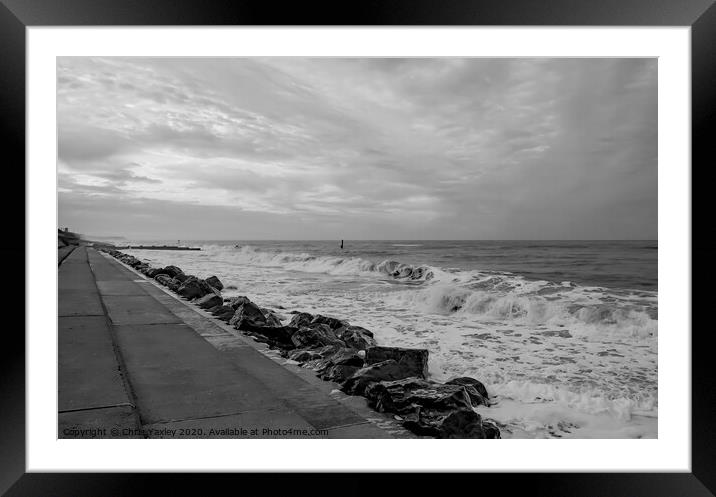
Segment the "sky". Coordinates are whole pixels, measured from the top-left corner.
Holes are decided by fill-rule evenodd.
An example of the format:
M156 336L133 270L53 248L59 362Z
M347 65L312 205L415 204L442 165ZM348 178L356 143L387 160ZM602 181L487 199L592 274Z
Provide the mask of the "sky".
M657 239L657 59L534 58L130 58L58 57L57 66L58 171L58 225L91 236L122 236L132 239L288 240L293 239Z

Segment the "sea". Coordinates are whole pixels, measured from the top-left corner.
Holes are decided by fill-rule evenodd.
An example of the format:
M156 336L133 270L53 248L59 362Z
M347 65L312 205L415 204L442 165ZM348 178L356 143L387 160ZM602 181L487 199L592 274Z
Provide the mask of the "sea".
M274 309L286 323L294 310L337 317L373 331L379 345L428 348L430 377L441 382L464 375L476 378L485 383L493 405L477 408L481 416L498 421L504 438L657 438L658 245L656 241L447 241L415 240L343 241L303 241L181 240L181 245L200 247L201 251L123 250L155 266L174 265L200 277L218 276L225 286L224 296L246 295L261 306ZM131 244L177 244L177 240L131 240Z

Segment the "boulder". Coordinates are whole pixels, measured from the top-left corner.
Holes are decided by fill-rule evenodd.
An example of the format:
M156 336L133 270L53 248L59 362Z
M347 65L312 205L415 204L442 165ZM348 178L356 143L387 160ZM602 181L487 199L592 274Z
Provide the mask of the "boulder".
M172 278L170 282L166 286L172 290L172 291L176 292L181 285L181 281L180 280L176 278Z
M293 335L292 340L296 348L313 348L321 346L336 345L343 345L343 342L336 337L333 331L328 325L323 324L319 324L313 327L300 327Z
M354 367L358 370L364 366L364 360L355 349L348 348L337 346L332 346L331 349L326 349L322 356L319 352L318 357L307 363L306 367L321 373L330 368L337 365L344 366L350 366Z
M319 378L326 381L331 381L339 383L343 383L360 369L360 368L356 366L346 365L335 365L328 368L323 372L319 374Z
M167 285L172 281L171 277L167 275L162 273L155 276L154 279L161 284L165 286L169 286Z
M299 312L294 315L288 325L292 327L299 328L310 325L311 321L313 320L313 316L309 313Z
M420 408L418 412L410 416L404 421L403 426L416 434L430 436L443 439L472 438L487 439L489 434L492 438L499 438L499 429L495 434L496 426L489 424L486 431L481 416L471 409L465 408L449 411L445 411Z
M483 431L485 432L485 438L490 439L501 439L501 434L499 429L497 425L494 421L490 420L483 419L482 423L483 427Z
M287 350L295 348L291 338L296 329L282 326L278 327L260 326L254 326L247 330L241 329L250 335L255 337L259 341L269 344L271 346Z
M172 277L181 283L185 281L189 276L185 274L180 272Z
M237 309L241 306L248 303L252 303L251 302L248 298L249 297L242 296L238 296L231 299L230 298L229 304L232 308L236 310Z
M339 328L335 331L336 336L345 342L347 346L360 350L365 350L368 348L376 345L373 333L370 331L362 327L349 325Z
M407 378L411 376L410 371L394 360L389 360L378 363L369 365L362 368L344 382L342 389L346 393L352 395L363 395L367 386L371 383L385 381L392 381Z
M264 308L260 308L266 318L266 322L268 326L282 326L280 319L272 310Z
M214 293L210 293L201 297L195 301L196 305L204 309L207 309L218 306L221 306L223 302L221 297Z
M485 399L489 399L488 393L483 383L476 379L469 377L459 377L450 380L446 382L446 384L461 385L470 386L474 388L480 396ZM484 404L487 405L487 403Z
M312 326L322 324L328 325L332 330L336 330L341 327L348 326L348 323L335 318L319 315L315 315L310 324Z
M235 307L233 302L229 305L233 308L235 308L235 312L230 321L231 325L238 329L242 327L248 329L253 326L266 326L266 319L259 307L247 299L245 301Z
M415 378L408 378L402 380L381 382L368 385L365 391L365 395L370 405L380 412L386 412L403 415L415 414L419 408L426 408L446 411L458 409L470 409L472 405L465 387L460 385L446 385L431 381Z
M187 278L180 286L177 290L177 293L188 299L200 298L209 293L214 293L211 287L204 281L192 276Z
M206 279L205 281L214 288L218 290L222 290L224 287L222 283L219 279L219 278L213 275Z
M217 318L228 323L233 316L235 312L233 308L227 305L222 305L214 308L211 312Z
M296 349L291 351L287 355L288 359L293 360L300 363L305 363L312 360L317 360L321 359L321 355L319 354L317 350L311 349Z
M393 360L400 364L406 371L404 378L411 376L422 378L427 378L428 374L428 359L429 353L427 349L413 349L393 347L372 346L366 349L366 364L371 365L389 360Z
M176 275L184 274L182 270L179 267L171 265L165 267L160 270L163 274L166 274L173 278L178 276Z

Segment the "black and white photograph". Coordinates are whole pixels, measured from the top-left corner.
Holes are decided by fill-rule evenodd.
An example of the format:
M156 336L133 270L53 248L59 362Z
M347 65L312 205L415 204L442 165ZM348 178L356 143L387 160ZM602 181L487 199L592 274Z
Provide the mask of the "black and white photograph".
M657 57L177 57L61 56L56 58L58 298L58 438L425 439L658 439L658 170Z

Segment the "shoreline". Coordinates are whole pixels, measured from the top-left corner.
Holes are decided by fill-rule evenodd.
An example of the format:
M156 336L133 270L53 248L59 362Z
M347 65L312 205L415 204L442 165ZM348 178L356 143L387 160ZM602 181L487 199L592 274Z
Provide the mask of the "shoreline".
M491 403L487 390L478 379L467 377L458 378L442 383L430 379L427 372L428 350L378 346L369 330L332 317L293 310L290 322L285 324L270 310L259 306L246 297L222 298L223 285L215 275L204 280L185 273L176 266L156 268L134 257L109 247L98 248L145 277L151 279L247 336L267 345L287 361L316 374L320 379L338 383L344 393L365 398L372 409L393 417L406 429L417 435L438 438L501 438L499 423L482 417L483 412Z

